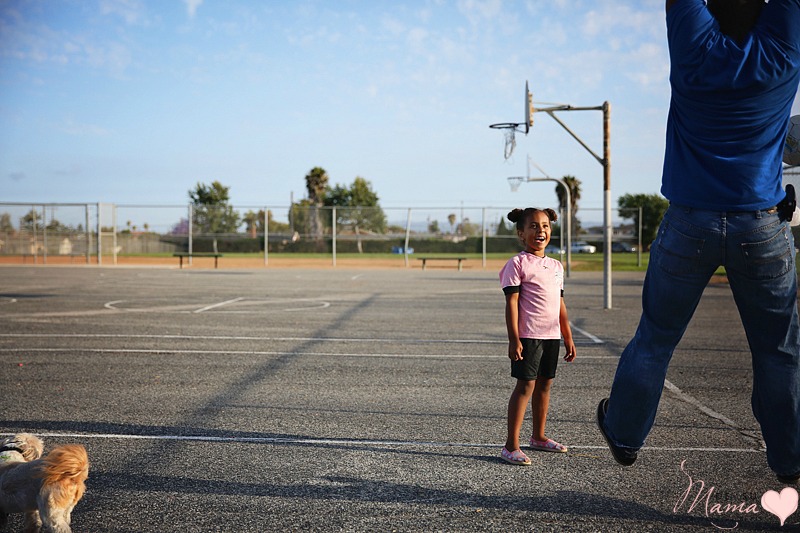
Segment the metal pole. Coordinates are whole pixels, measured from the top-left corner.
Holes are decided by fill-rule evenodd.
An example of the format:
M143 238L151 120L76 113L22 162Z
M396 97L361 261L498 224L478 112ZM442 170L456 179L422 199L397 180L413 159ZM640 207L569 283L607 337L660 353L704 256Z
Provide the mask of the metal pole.
M291 191L290 194L289 218L290 229L290 233L293 237L294 233L294 220L293 216L294 214L294 210L293 191Z
M112 252L113 264L117 266L117 209L116 204L111 204L112 214Z
M486 208L482 208L482 268L486 269L487 257L487 252L486 248L487 240L486 214Z
M637 249L638 255L637 265L640 269L642 266L642 223L643 207L639 205L638 230L637 234L638 236L638 245Z
M43 214L42 218L43 222L43 264L47 264L47 249L48 245L47 238L47 223L46 206L42 204Z
M189 255L187 259L187 263L190 267L192 264L193 242L193 207L192 203L188 203L188 248L187 250Z
M333 206L332 211L332 264L335 268L336 264L336 254L337 256L336 247L336 223L337 219L336 214L336 206Z
M566 277L570 277L571 271L571 258L572 254L571 249L571 243L572 241L571 236L572 232L571 227L571 192L565 182L559 180L559 181L565 189L566 199L566 259L566 271L565 273Z
M610 205L611 201L610 184L610 104L607 100L602 106L594 107L575 107L567 105L556 106L548 108L536 109L537 112L545 112L550 116L560 125L604 167L604 222L603 226L604 238L604 309L612 309L611 262L611 222ZM603 131L604 135L603 148L603 158L600 157L562 121L556 116L555 111L583 111L586 110L603 110ZM571 245L567 249L569 254Z
M102 263L102 237L101 214L101 203L97 203L97 263L99 267Z
M407 217L407 221L405 237L404 246L404 256L405 266L408 267L409 265L409 244L410 236L411 214L412 210L408 207Z
M269 263L269 209L264 205L264 266L267 266Z
M559 211L559 215L562 221L561 226L559 237L559 256L561 261L564 262L565 260L566 249L565 248L565 237L564 233L566 230L566 223L565 214L566 212L565 207L561 207Z
M33 258L33 263L36 264L38 263L38 247L37 224L38 214L35 205L31 205L32 224L33 240L33 248L32 252Z
M566 247L566 264L565 273L566 277L569 277L571 273L571 193L567 184L563 180L547 176L542 178L525 178L525 182L546 181L553 181L559 184L564 188L566 197L566 234L567 238ZM544 174L546 174L543 170L536 165L538 170Z
M85 225L84 229L85 233L85 246L86 264L90 264L91 240L91 233L89 228L90 222L89 208L89 204L84 204L85 212Z
M611 202L610 179L610 104L607 100L603 105L603 159L602 161L604 173L604 309L612 309L612 281L611 248L612 232L611 211L610 206Z

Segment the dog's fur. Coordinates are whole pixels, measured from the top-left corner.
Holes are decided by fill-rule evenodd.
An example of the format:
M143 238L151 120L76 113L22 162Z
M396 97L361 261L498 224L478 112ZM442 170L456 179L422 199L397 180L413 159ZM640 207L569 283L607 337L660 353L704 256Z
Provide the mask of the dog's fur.
M42 459L43 444L41 440L31 434L17 434L0 442L0 465L0 528L5 527L9 513L25 513L24 524L26 533L44 532L69 533L72 510L84 494L89 465L88 457L84 447L80 445L67 445L56 447Z
M39 459L42 455L44 446L42 441L37 437L28 433L21 433L4 439L0 443L0 467L6 462L30 462Z

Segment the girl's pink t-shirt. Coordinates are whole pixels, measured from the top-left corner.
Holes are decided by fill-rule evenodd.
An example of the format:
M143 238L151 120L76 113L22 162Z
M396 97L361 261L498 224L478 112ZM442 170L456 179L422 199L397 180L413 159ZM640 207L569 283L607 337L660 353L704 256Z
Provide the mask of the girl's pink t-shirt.
M546 256L540 257L523 250L507 262L500 272L501 288L519 287L519 338L544 339L561 339L561 334L559 320L561 301L563 290L563 267L561 262Z

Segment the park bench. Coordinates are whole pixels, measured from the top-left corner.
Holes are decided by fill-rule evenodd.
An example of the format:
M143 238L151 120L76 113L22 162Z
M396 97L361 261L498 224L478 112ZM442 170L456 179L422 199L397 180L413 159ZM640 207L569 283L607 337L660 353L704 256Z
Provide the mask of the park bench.
M422 262L422 270L426 270L426 263L429 261L457 261L458 265L458 271L462 271L462 262L466 260L466 257L453 257L424 256L416 258Z
M214 257L214 269L218 268L218 258L223 256L223 254L215 252L175 252L172 257L178 257L179 259L180 268L182 269L183 263L183 258L202 257L206 258L209 257Z

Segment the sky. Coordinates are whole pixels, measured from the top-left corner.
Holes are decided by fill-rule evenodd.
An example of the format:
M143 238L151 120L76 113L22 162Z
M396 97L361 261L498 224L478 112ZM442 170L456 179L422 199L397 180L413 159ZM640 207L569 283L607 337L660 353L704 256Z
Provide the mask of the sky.
M511 176L541 177L536 167L528 174L528 157L550 177L574 176L582 182L582 209L603 206L603 169L596 159L544 112L536 113L530 134L516 134L517 147L509 160L504 160L504 134L487 126L499 122L524 122L526 81L539 108L560 104L591 108L610 102L611 196L659 193L669 92L663 0L423 0L419 1L71 0L0 0L0 201L184 205L196 184L217 181L229 187L232 205L287 205L306 196L304 176L317 165L327 170L331 184L350 185L358 175L369 181L384 207L448 206L495 207L555 206L554 183L525 183L513 193L506 179ZM601 111L570 111L557 114L595 153L602 155L603 123Z

